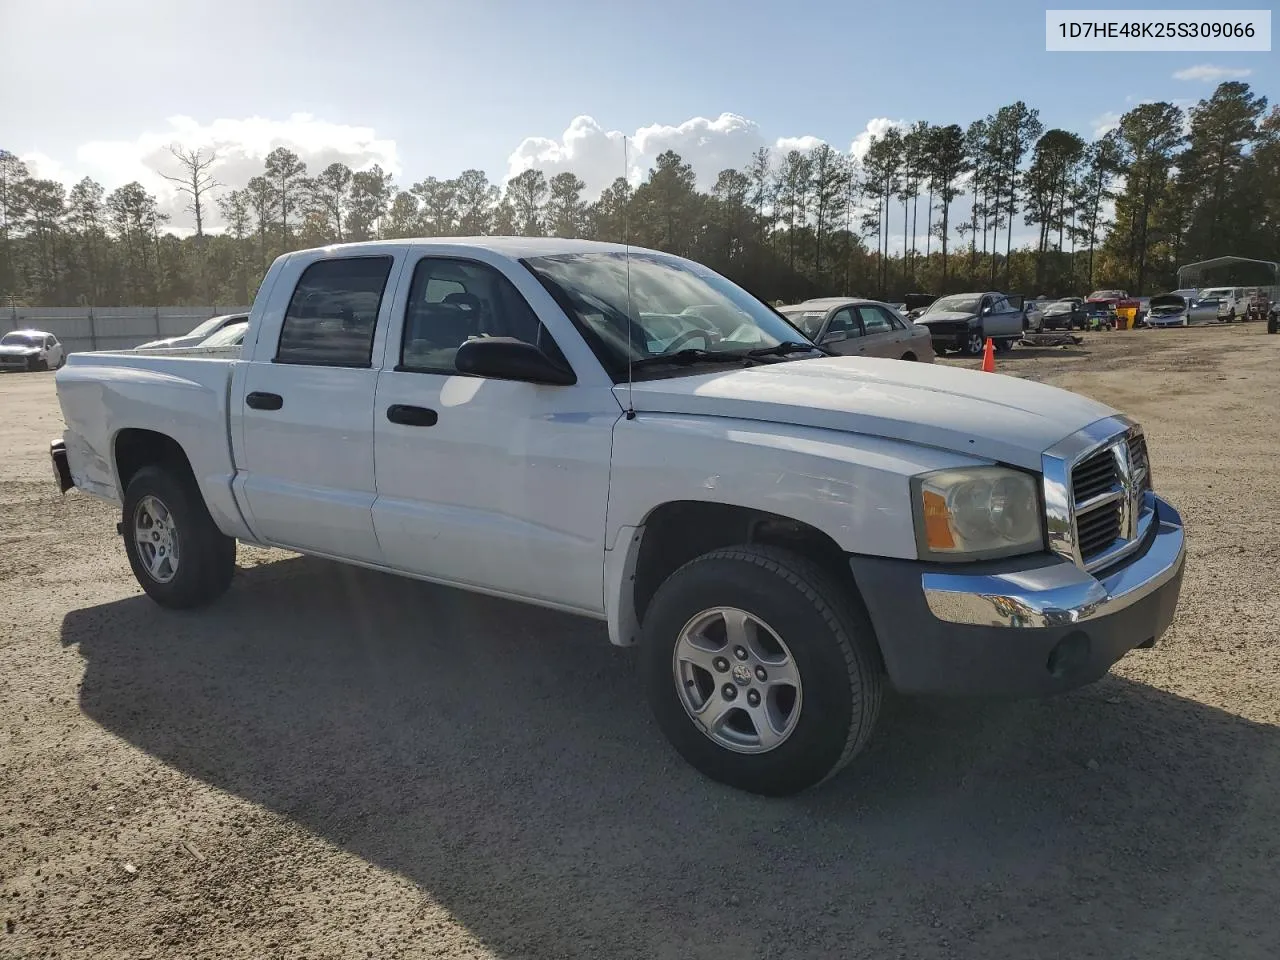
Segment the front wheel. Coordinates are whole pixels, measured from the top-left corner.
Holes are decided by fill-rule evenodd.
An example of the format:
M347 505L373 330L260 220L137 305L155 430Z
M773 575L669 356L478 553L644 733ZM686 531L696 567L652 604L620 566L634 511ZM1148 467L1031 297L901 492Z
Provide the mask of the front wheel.
M872 732L880 707L882 684L871 623L852 591L810 560L789 551L754 544L715 550L687 563L661 585L644 619L641 661L650 703L659 727L684 759L709 778L754 793L783 797L813 786L836 774L864 747Z
M1276 314L1271 314L1268 319L1267 326L1267 334L1275 334L1280 326L1280 321Z
M985 344L985 338L982 329L980 328L969 334L965 342L964 351L968 356L981 356L983 352Z
M210 603L227 589L234 573L236 541L220 532L215 524L191 475L158 465L140 469L129 482L124 496L122 523L126 551L134 576L147 594L161 606L177 609L196 607Z

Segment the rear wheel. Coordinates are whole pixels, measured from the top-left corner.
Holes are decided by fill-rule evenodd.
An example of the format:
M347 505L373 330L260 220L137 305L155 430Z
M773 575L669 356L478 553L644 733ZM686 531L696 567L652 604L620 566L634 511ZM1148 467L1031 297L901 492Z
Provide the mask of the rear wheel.
M1007 352L1013 349L1015 341L1011 338L1003 338L995 341L995 348L1000 352Z
M236 541L220 532L212 519L192 477L163 466L150 466L140 469L129 482L124 499L122 523L126 552L135 577L146 593L161 606L178 609L204 605L219 597L229 586L235 567Z
M904 361L916 361L917 359L914 353L909 351L900 358Z
M686 564L661 585L644 619L641 664L651 706L660 728L684 759L709 778L755 793L778 796L796 793L835 775L861 750L871 735L880 705L882 686L872 627L859 602L825 570L798 554L770 547L746 545L712 551Z

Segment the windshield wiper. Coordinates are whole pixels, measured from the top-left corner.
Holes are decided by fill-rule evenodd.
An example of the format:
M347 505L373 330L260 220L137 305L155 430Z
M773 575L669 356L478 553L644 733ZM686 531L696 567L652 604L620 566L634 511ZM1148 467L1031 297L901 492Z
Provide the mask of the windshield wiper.
M699 348L686 348L667 354L659 354L631 361L632 369L663 364L688 365L699 363L721 363L749 361L755 359L752 352L709 351Z
M783 356L803 352L824 352L821 347L811 343L804 343L796 341L786 341L772 347L752 349L746 352L747 357L761 357L774 355Z

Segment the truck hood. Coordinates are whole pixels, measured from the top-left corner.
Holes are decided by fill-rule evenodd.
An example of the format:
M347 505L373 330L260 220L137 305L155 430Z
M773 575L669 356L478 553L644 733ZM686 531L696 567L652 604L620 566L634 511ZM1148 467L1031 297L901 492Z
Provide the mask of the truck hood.
M1038 470L1042 452L1067 436L1117 411L1069 391L1017 378L946 366L875 358L835 357L775 363L742 369L638 382L632 388L632 404L637 412L733 418L817 428L901 440ZM627 384L614 388L620 403L627 407Z

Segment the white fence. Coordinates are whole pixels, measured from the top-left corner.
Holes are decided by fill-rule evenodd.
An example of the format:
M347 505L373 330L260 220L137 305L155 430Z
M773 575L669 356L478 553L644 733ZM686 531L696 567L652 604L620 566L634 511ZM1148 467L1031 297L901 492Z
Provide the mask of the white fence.
M69 353L99 350L128 349L159 338L183 335L205 320L218 315L249 312L247 306L216 306L109 307L55 307L33 306L0 307L0 334L17 329L35 329L54 334L64 345Z

